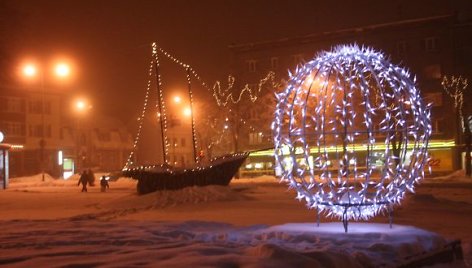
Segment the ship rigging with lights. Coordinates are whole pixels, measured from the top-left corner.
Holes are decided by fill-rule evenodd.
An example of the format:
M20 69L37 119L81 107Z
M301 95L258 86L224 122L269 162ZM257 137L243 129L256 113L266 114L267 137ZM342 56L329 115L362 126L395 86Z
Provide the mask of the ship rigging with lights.
M144 194L159 190L174 190L192 186L219 185L228 185L231 180L247 157L249 153L235 153L225 155L208 160L203 163L197 153L197 144L194 115L193 114L193 94L191 84L191 74L195 74L192 68L188 65L176 59L172 58L174 62L185 69L187 77L188 92L190 104L191 128L192 134L193 156L194 164L187 167L176 167L169 164L168 153L167 120L167 116L161 83L161 76L159 72L159 61L158 52L162 50L158 47L156 43L152 43L152 57L150 68L144 107L142 112L137 134L134 141L133 150L130 154L126 163L121 172L123 176L130 177L138 181L137 190L139 194ZM154 78L156 82L157 92L157 112L159 124L163 162L159 164L151 165L135 165L133 161L135 159L136 149L140 140L140 136L146 112L151 85Z

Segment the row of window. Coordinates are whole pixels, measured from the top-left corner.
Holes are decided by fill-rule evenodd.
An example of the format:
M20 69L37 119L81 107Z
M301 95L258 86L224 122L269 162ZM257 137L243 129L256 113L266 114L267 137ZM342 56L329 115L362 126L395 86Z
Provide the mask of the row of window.
M247 63L247 71L252 73L257 72L258 68L258 61L256 60L251 59L246 61ZM291 56L291 63L294 65L304 62L304 58L302 54L296 54ZM279 68L279 57L271 57L270 60L270 68L271 70L275 70Z
M426 52L435 52L439 51L439 37L428 37L421 40L420 45L421 49ZM407 54L410 48L409 42L404 40L400 41L397 41L395 49L398 56L403 57ZM258 64L259 60L251 59L246 61L247 71L251 73L257 72L259 68ZM296 65L304 62L306 60L302 54L295 54L291 56L291 64ZM278 69L279 65L279 57L270 57L270 69L274 70Z
M109 133L105 133L101 132L96 136L98 136L98 140L101 141L102 141L106 142L111 141L111 134Z
M186 140L185 138L181 138L180 141L180 146L178 140L180 139L176 138L171 138L173 139L169 139L171 147L172 148L181 147L185 147L186 145Z
M25 113L25 103L24 99L16 97L0 97L0 112L15 113ZM51 103L48 101L42 101L38 100L28 101L28 112L34 114L51 114Z
M0 127L5 133L6 136L17 137L22 137L26 135L26 129L25 124L18 122L13 122L8 121L4 122L1 122ZM28 133L27 133L29 137L45 137L50 138L52 133L51 128L52 130L51 125L47 125L44 127L41 125L28 125Z

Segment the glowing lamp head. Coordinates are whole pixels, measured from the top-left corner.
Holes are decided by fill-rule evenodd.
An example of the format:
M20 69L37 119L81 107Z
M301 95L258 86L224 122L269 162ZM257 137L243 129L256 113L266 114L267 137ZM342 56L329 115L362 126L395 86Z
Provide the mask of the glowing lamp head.
M63 63L59 63L61 64L57 64L55 68L55 74L59 77L66 77L70 75L70 68L67 64Z
M24 66L23 70L23 74L28 77L33 77L37 75L37 70L36 66L32 64L27 64L29 65Z
M298 192L297 199L305 200L308 207L343 220L353 220L367 219L400 203L407 191L413 192L415 184L424 177L424 168L428 159L427 148L431 130L429 106L425 105L414 82L406 70L393 64L381 53L372 49L353 45L336 47L332 51L320 53L317 57L297 69L283 92L277 95L277 103L273 125L276 166L281 172L281 179Z
M79 110L84 110L86 106L85 102L81 100L80 100L76 102L76 108Z
M181 103L181 97L179 96L174 96L174 102L177 103Z
M192 112L190 108L186 107L188 108L185 108L183 112L184 116L189 117L190 116Z

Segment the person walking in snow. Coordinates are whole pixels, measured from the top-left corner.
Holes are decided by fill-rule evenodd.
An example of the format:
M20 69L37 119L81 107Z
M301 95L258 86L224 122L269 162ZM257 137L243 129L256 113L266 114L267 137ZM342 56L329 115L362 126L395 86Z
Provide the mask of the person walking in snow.
M84 170L81 175L78 182L78 187L81 183L82 185L82 192L87 192L87 183L89 182L89 178L88 173L86 170Z
M100 181L101 191L102 192L106 192L106 189L110 187L109 186L108 181L106 176L102 176Z
M89 168L87 171L88 181L89 186L95 186L95 176L92 170L92 169Z

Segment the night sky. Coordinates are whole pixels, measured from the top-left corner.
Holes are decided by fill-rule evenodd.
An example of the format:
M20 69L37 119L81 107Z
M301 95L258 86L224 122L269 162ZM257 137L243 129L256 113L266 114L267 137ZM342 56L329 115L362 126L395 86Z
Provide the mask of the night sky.
M150 54L150 43L156 41L162 47L192 66L210 85L216 80L225 80L229 72L229 44L262 41L342 28L347 28L398 19L447 13L452 10L450 1L367 1L321 1L305 0L283 1L259 1L241 0L237 1L209 0L198 1L66 0L0 0L7 7L14 31L11 39L13 58L19 61L29 57L47 59L63 55L73 60L75 80L70 83L70 94L88 96L98 111L128 121L140 112L145 90ZM176 81L185 82L185 75L176 74L163 78L168 88L175 87ZM426 2L433 12L423 8ZM208 94L206 100L213 101Z

